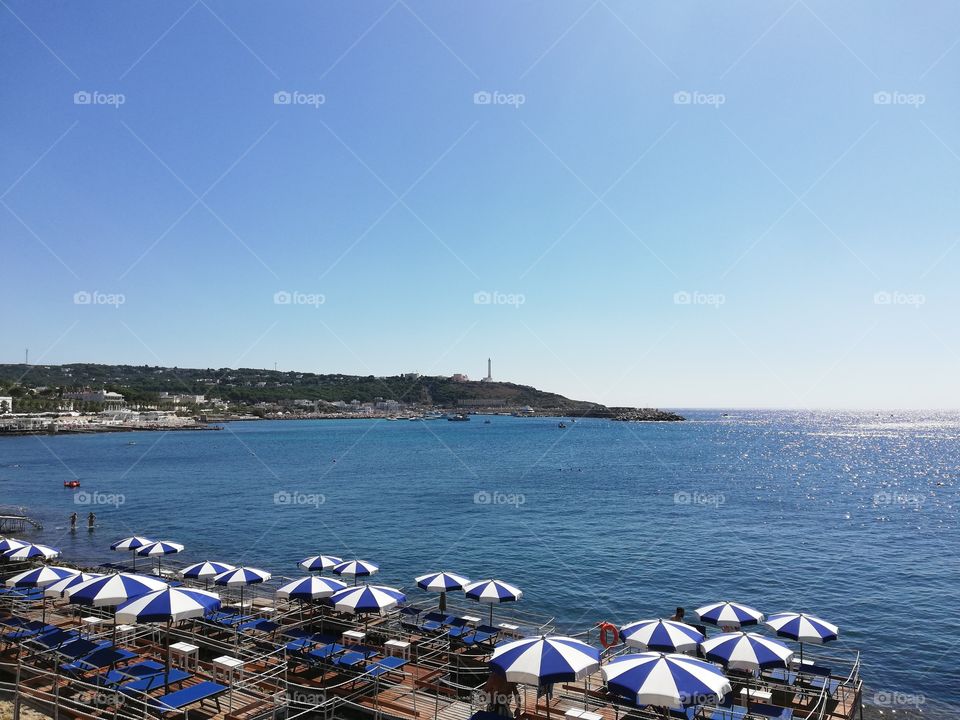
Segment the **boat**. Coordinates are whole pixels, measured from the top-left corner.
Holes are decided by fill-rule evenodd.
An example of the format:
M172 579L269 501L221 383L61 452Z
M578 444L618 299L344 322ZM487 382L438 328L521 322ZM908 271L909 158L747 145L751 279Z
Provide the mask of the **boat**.
M451 414L447 415L447 420L453 422L459 422L468 421L471 419L468 415L460 413L455 414Z
M415 422L420 420L423 418L417 417L411 417L407 419L410 420L408 421Z
M484 424L491 424L491 421L488 419L487 418L484 422Z
M65 488L78 488L82 485L79 480L67 480L63 483Z
M563 429L564 429L568 426L563 422L559 422L558 424L558 428Z

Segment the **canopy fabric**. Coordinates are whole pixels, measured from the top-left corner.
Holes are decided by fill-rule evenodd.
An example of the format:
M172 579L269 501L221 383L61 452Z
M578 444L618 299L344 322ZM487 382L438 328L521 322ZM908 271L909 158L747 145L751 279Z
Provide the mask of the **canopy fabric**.
M233 565L214 561L204 561L196 563L185 568L180 571L180 575L185 578L196 579L208 579L231 570L237 569Z
M727 668L754 671L767 668L785 667L793 657L794 652L780 641L753 633L738 632L722 634L704 641L701 646L708 660L721 663Z
M543 636L536 638L530 638L504 643L496 647L489 663L492 669L505 677L508 681L536 685L584 678L600 668L600 651L577 639L559 636Z
M253 567L237 567L214 576L213 580L216 585L232 587L249 585L261 583L270 580L271 576L269 572Z
M837 639L839 634L839 627L819 618L801 613L789 612L772 614L767 620L765 624L776 632L778 636L785 637L804 643L812 643L823 644Z
M383 586L365 585L346 588L335 593L329 597L329 601L338 611L354 613L374 613L385 614L402 602L406 600L405 594L397 589Z
M518 600L522 598L523 592L518 588L500 580L489 579L475 582L467 585L464 589L466 597L484 603L492 604Z
M121 623L174 622L186 619L201 617L220 608L221 602L217 594L195 589L166 587L166 588L133 598L118 606L115 613L116 620Z
M697 646L704 640L704 636L696 629L681 622L659 619L637 621L620 628L620 634L627 645L645 650L668 652L690 652L696 650Z
M142 536L131 536L115 542L110 545L110 550L121 551L132 551L155 542Z
M337 592L347 588L345 584L336 579L313 576L308 576L296 579L282 586L275 593L278 598L284 598L296 600L312 600L330 597Z
M3 552L3 557L9 560L18 561L40 558L46 560L57 558L61 554L60 550L45 545L35 544L27 544L20 547L10 549Z
M446 592L446 591L461 590L470 583L469 579L456 573L448 572L436 572L422 575L414 579L416 583L423 590Z
M184 549L184 545L170 541L156 541L143 546L136 550L136 555L145 557L160 556L182 552Z
M29 544L29 543L10 537L5 537L0 540L0 553L6 552L6 551L19 548Z
M67 577L44 587L44 593L45 597L62 597L67 590L75 586L96 578L104 576L101 574L80 572L79 574Z
M680 709L692 705L716 702L732 689L729 680L715 667L709 663L685 655L650 652L620 656L602 667L603 678L612 692L630 699L637 704Z
M92 606L116 606L129 599L155 591L164 589L168 586L161 580L147 576L129 573L114 573L91 579L86 582L75 585L65 590L65 594L71 604L76 604Z
M298 563L299 566L309 571L320 571L333 568L333 567L342 563L343 559L335 556L319 555L308 557Z
M370 576L379 572L379 567L374 564L364 560L348 560L333 566L332 570L335 574L352 576L356 577L363 576Z
M5 583L7 587L20 587L43 588L65 579L75 577L80 574L80 571L70 568L51 566L42 566L25 571L7 579Z
M709 604L694 610L701 621L721 627L738 627L758 624L764 620L764 614L751 607L737 603L728 601Z

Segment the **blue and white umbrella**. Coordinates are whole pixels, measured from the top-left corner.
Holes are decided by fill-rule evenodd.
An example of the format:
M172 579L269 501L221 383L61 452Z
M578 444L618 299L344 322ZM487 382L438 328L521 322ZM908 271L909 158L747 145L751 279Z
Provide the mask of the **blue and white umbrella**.
M195 589L165 587L165 588L131 599L118 606L115 612L115 621L122 623L166 623L166 644L167 648L165 670L169 675L170 667L170 626L172 622L204 616L219 609L222 602L217 594Z
M102 574L80 572L79 574L62 579L44 587L44 593L45 597L63 597L67 590L73 587L102 576Z
M311 575L291 581L280 588L275 593L277 597L303 601L327 598L337 592L348 588L345 584L335 579L315 576Z
M348 587L335 593L329 597L329 601L338 611L356 614L365 613L377 613L383 615L407 599L405 594L399 590L390 587L365 584L360 586Z
M134 552L135 556L148 557L158 557L158 563L157 573L160 574L160 564L162 556L172 554L180 553L185 549L183 544L170 541L155 541L139 548Z
M65 579L73 578L80 575L80 571L68 568L53 566L41 566L20 573L6 580L6 586L12 587L44 588ZM46 593L43 594L42 621L45 621Z
M306 558L299 563L299 566L309 571L317 571L322 572L323 570L330 569L342 563L343 559L335 556L319 555Z
M714 666L701 660L680 654L648 653L622 655L603 666L602 673L609 689L616 694L628 698L638 705L681 709L687 706L716 702L732 689L729 680Z
M440 592L439 605L439 610L443 613L446 609L446 593L449 591L462 590L470 581L465 577L455 573L449 572L436 572L419 576L415 580L418 586L427 591Z
M5 537L0 540L0 553L1 553L27 545L29 543L13 538Z
M703 634L689 625L675 621L658 619L636 621L619 629L620 634L627 645L645 650L673 653L677 652L681 653L695 651L697 647L704 639Z
M106 606L116 606L132 598L168 587L162 580L148 576L129 573L113 573L93 578L86 582L77 584L65 590L64 593L71 604L101 607Z
M803 642L822 644L836 640L839 634L839 627L819 618L802 613L786 612L772 615L767 620L765 624L776 632L777 636L790 638L800 643L800 656L801 662L803 657Z
M7 587L19 587L42 588L60 581L66 578L71 578L79 575L81 571L70 568L51 566L39 566L25 571L7 579L5 583Z
M235 566L227 563L212 561L203 561L191 565L181 570L180 575L185 578L208 581L215 576L235 569Z
M719 602L700 607L695 611L701 621L721 627L729 627L736 628L758 624L764 620L764 615L759 611L748 606L732 602Z
M600 651L577 639L560 636L542 636L503 643L497 646L489 662L491 668L505 677L507 681L537 686L561 681L582 679L597 671L600 666Z
M263 583L271 579L271 573L254 567L245 567L241 566L232 569L215 576L213 579L215 585L240 588L240 607L242 612L243 606L243 597L244 587L250 585Z
M379 567L372 563L362 560L349 560L336 564L331 571L338 575L354 576L356 582L357 577L374 575L379 571Z
M523 594L520 589L503 581L494 579L488 579L471 583L464 588L466 597L478 602L490 604L490 624L492 625L494 604L520 600Z
M785 667L795 654L786 645L777 640L754 633L738 632L722 634L705 640L701 645L707 659L723 664L726 668L753 671L775 667Z
M416 578L415 581L419 587L425 590L443 592L462 589L471 582L465 577L451 572L437 572L423 575Z
M115 542L110 545L111 550L120 552L125 551L133 553L140 548L155 542L143 536L130 536ZM136 558L135 553L133 556L133 567L135 571Z
M2 553L5 558L12 561L19 561L35 559L49 560L60 556L60 550L45 545L35 544L27 544L20 547L14 548L7 550Z
M217 594L198 589L165 587L155 591L129 599L117 607L115 613L117 621L121 623L147 623L172 622L204 616L220 608L221 602Z

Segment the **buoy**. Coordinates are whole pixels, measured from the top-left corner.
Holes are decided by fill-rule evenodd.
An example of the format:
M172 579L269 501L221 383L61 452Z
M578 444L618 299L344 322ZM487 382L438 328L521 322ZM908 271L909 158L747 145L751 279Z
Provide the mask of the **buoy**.
M619 641L619 633L616 626L608 622L603 622L599 624L600 641L604 648L608 648L618 643Z

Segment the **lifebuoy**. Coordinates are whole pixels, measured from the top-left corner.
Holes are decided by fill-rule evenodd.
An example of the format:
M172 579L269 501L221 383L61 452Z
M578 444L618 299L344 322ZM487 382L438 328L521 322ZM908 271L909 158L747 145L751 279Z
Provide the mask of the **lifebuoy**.
M618 643L619 641L619 633L616 626L608 622L601 622L599 626L600 642L604 648L608 648Z

